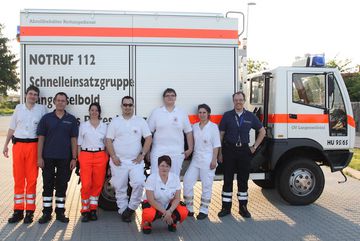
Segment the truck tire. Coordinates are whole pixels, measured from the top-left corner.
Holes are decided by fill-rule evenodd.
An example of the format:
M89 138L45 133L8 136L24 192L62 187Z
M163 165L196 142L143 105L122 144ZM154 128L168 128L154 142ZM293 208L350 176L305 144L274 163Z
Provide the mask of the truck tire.
M111 211L116 211L118 210L116 202L115 193L115 191L110 182L111 177L106 177L102 190L99 197L98 204L101 209Z
M264 189L274 189L275 187L275 183L274 179L269 179L271 180L253 180L254 183L258 186Z
M324 175L321 169L313 160L306 158L298 158L296 159L290 160L282 165L280 167L277 173L277 177L276 184L279 193L283 199L292 205L307 205L312 203L317 200L323 191L325 182Z

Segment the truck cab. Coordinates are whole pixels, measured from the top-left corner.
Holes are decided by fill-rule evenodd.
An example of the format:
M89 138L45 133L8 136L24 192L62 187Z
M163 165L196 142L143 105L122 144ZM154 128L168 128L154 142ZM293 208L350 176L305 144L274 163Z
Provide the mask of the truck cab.
M350 100L343 80L338 70L334 68L326 68L321 64L315 63L320 60L308 59L306 66L279 67L269 71L251 75L243 84L243 89L247 96L246 108L254 112L262 122L266 129L267 136L262 145L255 154L252 164L252 172L265 174L263 180L253 180L256 184L264 188L276 187L283 198L291 204L302 205L314 202L322 193L324 186L324 174L319 166L324 165L329 166L332 172L339 171L346 167L351 160L352 156L350 149L354 147L355 135L355 123ZM254 141L256 133L254 131L251 135Z

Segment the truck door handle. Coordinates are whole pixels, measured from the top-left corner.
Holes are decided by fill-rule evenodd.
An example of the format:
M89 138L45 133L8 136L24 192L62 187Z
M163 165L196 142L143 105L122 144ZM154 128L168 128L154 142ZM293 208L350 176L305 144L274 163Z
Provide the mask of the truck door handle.
M289 118L293 119L297 119L297 114L289 114Z

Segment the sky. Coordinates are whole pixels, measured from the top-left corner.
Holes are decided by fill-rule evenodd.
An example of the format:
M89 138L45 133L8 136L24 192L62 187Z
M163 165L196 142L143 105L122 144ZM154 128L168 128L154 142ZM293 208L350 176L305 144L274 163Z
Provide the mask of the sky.
M240 11L245 13L249 20L248 25L248 57L255 60L268 62L268 67L285 66L291 65L296 56L303 56L307 54L325 54L326 61L335 58L341 60L350 59L353 66L360 65L360 53L359 48L360 42L359 25L360 16L358 12L360 8L360 1L356 0L276 0L251 0L247 1L233 0L100 0L10 0L0 7L0 23L6 26L2 34L11 39L15 39L17 26L20 22L20 9L65 9L98 10L141 11L195 12L216 13L225 13L229 11ZM13 52L19 55L20 44L13 40L11 46ZM257 3L248 7L247 2Z

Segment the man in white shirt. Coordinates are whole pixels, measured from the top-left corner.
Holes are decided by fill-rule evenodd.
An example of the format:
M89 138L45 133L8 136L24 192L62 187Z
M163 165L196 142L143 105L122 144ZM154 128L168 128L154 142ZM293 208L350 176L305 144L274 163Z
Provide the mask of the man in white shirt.
M38 140L36 132L38 124L41 118L46 112L45 106L36 104L39 96L39 89L32 85L26 89L25 103L17 105L13 114L3 150L4 156L8 158L8 144L12 138L13 144L13 165L14 187L14 212L11 218L7 219L9 223L16 223L24 218L24 222L25 223L31 223L33 220L33 214L36 207L35 204L36 196L36 187L38 174L37 157L37 150ZM24 210L26 211L25 219L24 216Z
M181 109L175 106L176 97L176 93L174 89L168 88L164 91L163 96L164 106L157 108L153 111L148 119L148 122L150 130L154 135L150 158L151 162L151 173L157 173L158 169L157 162L159 157L165 155L170 156L172 161L171 172L172 172L179 176L184 158L189 157L193 150L193 138L191 125L187 114ZM188 146L188 150L184 150L184 132L185 133Z
M140 204L145 180L144 169L144 162L143 160L147 152L149 151L152 140L152 136L146 121L142 118L134 115L134 102L133 98L129 96L124 96L121 103L122 115L113 119L108 128L106 138L106 147L110 156L110 164L112 176L111 182L115 189L119 215L120 213L124 222L131 222L131 217ZM127 191L128 183L129 178L132 189L130 200L128 201ZM143 147L141 142L142 136L145 140Z

